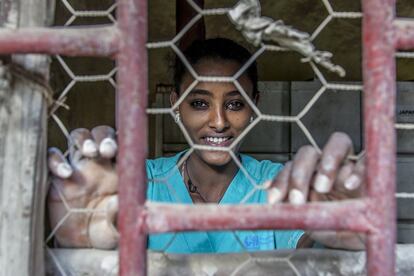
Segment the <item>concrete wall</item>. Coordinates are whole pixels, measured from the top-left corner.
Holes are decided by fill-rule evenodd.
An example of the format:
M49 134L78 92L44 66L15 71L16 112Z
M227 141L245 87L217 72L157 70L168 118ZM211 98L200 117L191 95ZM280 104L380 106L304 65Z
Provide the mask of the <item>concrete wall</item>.
M152 252L148 252L148 275L167 276L176 276L204 275L208 276L231 275L246 275L250 276L273 275L335 275L358 276L366 275L365 265L366 257L364 252L356 252L333 250L313 250L280 251L245 254L198 254L194 255L164 254ZM67 275L117 275L118 267L117 251L54 249L53 254ZM396 275L401 276L414 275L414 249L412 245L397 245L396 262L397 266ZM49 256L47 266L47 275L59 275L60 273L53 259Z

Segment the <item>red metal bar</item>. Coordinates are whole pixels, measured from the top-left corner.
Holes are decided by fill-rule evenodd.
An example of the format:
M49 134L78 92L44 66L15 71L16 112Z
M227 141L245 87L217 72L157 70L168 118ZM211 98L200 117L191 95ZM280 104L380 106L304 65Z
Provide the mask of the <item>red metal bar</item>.
M148 85L148 66L146 45L147 39L147 0L118 0L117 16L119 29L122 37L119 54L117 56L118 71L117 76L118 85L117 96L117 122L119 145L118 171L119 183L119 211L118 222L120 234L120 275L146 275L146 245L147 236L145 222L144 206L146 198L146 185L145 160L147 156L147 118L146 114Z
M404 50L410 50L414 49L414 19L399 19L394 21L395 32L396 40L396 45L397 49Z
M364 0L362 3L364 15L363 20L363 67L364 89L364 127L366 151L366 176L368 196L376 203L370 207L368 218L376 229L368 234L367 249L368 262L367 266L369 275L395 275L395 234L396 228L395 187L396 165L396 147L394 123L396 88L395 39L393 22L395 15L395 0Z
M202 204L195 206L188 205L168 204L161 204L147 203L147 222L148 232L154 233L161 232L178 231L201 230L248 229L294 229L335 230L349 230L359 232L367 232L373 230L366 213L369 209L369 201L365 200L352 200L348 201L329 203L315 203L299 206L287 204L275 205L225 205L219 206L215 204Z
M60 54L70 56L113 56L117 53L119 46L119 34L117 28L112 26L108 27L78 28L73 27L69 28L40 28L0 29L0 54L24 53Z

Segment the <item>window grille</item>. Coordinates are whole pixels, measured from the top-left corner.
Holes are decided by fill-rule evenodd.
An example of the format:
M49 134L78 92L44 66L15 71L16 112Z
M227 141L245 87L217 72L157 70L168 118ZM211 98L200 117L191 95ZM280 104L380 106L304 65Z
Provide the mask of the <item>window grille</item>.
M311 35L311 42L335 18L362 18L363 24L364 126L365 147L367 159L367 169L366 173L368 196L359 200L325 203L313 203L300 206L285 204L274 206L265 205L259 206L221 206L203 205L189 206L146 203L146 179L144 166L147 155L147 114L172 114L173 108L147 108L147 51L153 48L169 47L182 59L196 79L193 85L200 81L231 81L238 87L255 112L256 118L253 124L245 130L245 134L261 120L296 123L315 147L319 148L301 119L324 92L328 89L360 91L362 86L331 83L325 79L316 62L309 61L313 71L322 84L321 88L297 116L283 116L263 114L249 99L236 79L247 68L247 64L232 78L213 78L198 76L187 62L176 44L189 28L204 16L227 14L231 8L201 9L192 0L187 1L198 13L172 41L147 42L147 0L121 0L104 11L79 11L73 8L69 0L61 0L71 14L64 28L23 28L14 30L0 29L0 54L25 53L53 54L72 80L56 102L51 115L67 135L64 127L54 112L64 104L64 98L76 82L108 80L117 90L117 122L119 149L118 163L120 208L119 218L120 244L120 275L146 275L146 241L148 233L195 230L243 229L275 229L348 230L367 234L367 267L370 275L393 275L395 266L395 167L396 162L394 133L395 95L395 58L413 58L412 52L396 52L397 49L407 51L414 48L414 19L395 18L395 1L377 0L363 0L363 13L334 11L328 0L321 0L329 14ZM77 76L60 56L78 56L111 57L117 61L117 67L106 74L95 76ZM116 7L116 25L75 28L70 26L77 18L86 16L106 17L115 23L114 11ZM265 51L284 51L284 48L261 44L253 56L255 59ZM211 149L204 146L194 144L181 124L180 126L191 148L187 155L195 149ZM413 124L396 124L397 129L414 129ZM73 212L90 212L90 210L73 210L68 206L68 213L62 221ZM229 151L237 165L244 170L236 156ZM299 274L287 257L286 261L295 273ZM259 183L251 182L255 189L262 189ZM398 194L399 197L412 197L412 194ZM117 76L116 85L114 80L115 72ZM188 88L183 97L190 92ZM48 239L53 237L54 229Z

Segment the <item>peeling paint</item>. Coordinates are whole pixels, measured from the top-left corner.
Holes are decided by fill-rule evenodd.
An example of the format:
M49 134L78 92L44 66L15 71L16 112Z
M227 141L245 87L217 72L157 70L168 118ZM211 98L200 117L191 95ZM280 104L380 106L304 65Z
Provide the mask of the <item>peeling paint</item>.
M23 28L15 30L5 29L0 29L0 54L21 53L32 53L55 54L60 54L68 56L113 56L118 52L119 46L119 33L116 27L95 27L81 28L77 27L63 28L51 28L33 27L31 28Z
M369 275L394 275L395 257L396 205L394 195L395 191L396 155L396 147L394 123L395 116L396 80L395 73L395 44L393 40L395 33L394 21L395 11L395 0L363 0L362 4L364 13L363 22L363 60L364 94L364 127L366 150L366 179L368 195L374 203L366 214L374 228L367 237L367 267Z
M400 49L401 50L410 50L414 49L414 19L398 19L394 21L396 48ZM391 31L390 34L394 34Z

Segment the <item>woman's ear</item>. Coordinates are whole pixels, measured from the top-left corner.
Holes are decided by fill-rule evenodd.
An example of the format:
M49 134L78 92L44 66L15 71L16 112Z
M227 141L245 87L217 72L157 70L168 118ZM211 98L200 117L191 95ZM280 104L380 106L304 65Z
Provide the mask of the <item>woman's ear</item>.
M255 95L253 99L254 104L257 106L260 98L260 91L256 91Z
M172 90L170 94L170 103L172 108L177 101L179 97L177 92L174 90Z

